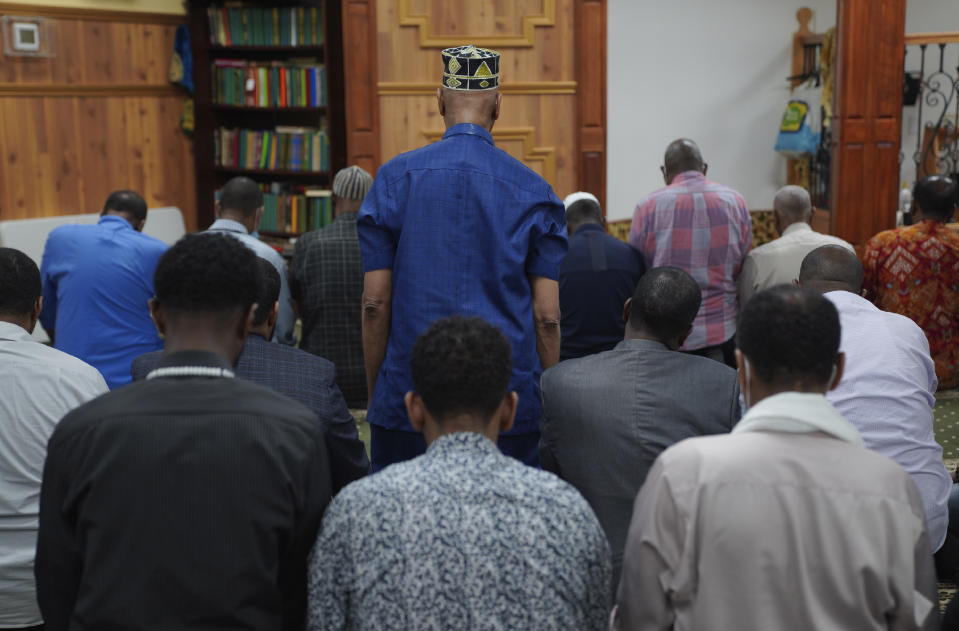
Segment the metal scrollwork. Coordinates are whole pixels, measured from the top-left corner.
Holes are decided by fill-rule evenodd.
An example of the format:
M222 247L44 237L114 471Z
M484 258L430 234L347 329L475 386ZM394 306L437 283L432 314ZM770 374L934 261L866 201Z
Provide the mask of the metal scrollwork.
M955 120L959 122L959 54L954 74L950 74L946 66L946 42L935 45L938 49L938 67L927 74L926 66L927 44L919 44L921 81L919 88L916 147L912 155L916 168L917 177L925 173L924 167L930 159L934 159L937 172L953 174L959 172L959 137L957 133ZM934 110L929 120L924 122L923 110L927 107ZM941 134L946 140L937 150L937 139ZM955 114L954 121L947 121L947 115L953 110ZM955 51L959 53L958 44Z

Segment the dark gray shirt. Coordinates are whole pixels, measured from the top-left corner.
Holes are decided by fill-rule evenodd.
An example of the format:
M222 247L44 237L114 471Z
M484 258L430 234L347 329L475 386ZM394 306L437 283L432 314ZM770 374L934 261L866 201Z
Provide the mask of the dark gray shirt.
M739 389L735 370L713 360L669 350L664 344L648 340L625 340L610 351L562 362L544 373L542 383L544 411L540 457L543 468L554 472L577 488L593 508L609 540L613 563L613 587L618 581L626 535L635 498L654 460L667 447L688 437L729 432L740 416Z

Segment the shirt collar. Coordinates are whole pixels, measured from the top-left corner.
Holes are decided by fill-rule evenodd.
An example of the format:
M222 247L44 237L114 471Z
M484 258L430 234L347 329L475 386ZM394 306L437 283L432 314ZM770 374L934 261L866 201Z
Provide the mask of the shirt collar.
M220 368L231 370L233 367L227 359L218 354L211 351L197 350L185 350L169 353L164 353L161 357L156 366L157 368L178 367L207 367Z
M219 231L236 232L244 234L249 234L245 226L241 223L232 219L218 218L211 225L208 229L210 231Z
M31 341L32 339L30 333L20 326L10 322L0 321L0 340L9 341Z
M655 340L643 339L624 339L617 344L615 348L620 349L644 349L669 350L668 346L661 342Z
M786 236L790 234L801 232L812 232L811 226L807 223L800 221L788 225L783 231L780 236L782 237Z
M675 176L669 186L683 185L690 182L695 181L705 182L706 180L705 176L701 171L690 170L681 173Z
M460 123L453 126L447 129L442 138L444 139L456 135L472 135L480 137L491 145L495 145L492 136L488 130L478 125L469 123Z
M584 223L579 226L574 233L575 234L582 232L592 231L596 231L605 232L605 228L601 224L597 223Z
M339 214L332 220L335 222L341 221L344 222L356 222L358 215L358 210L353 212L347 212Z
M481 434L474 432L458 432L441 436L428 446L426 454L430 459L440 459L461 458L469 456L479 456L502 455L495 443Z
M110 214L101 216L96 225L106 225L108 224L117 229L125 229L134 230L133 225L126 219L117 215L108 215Z
M750 409L731 432L761 431L799 433L823 432L835 438L857 445L862 446L863 442L858 430L836 410L822 394L811 393L785 392L765 398Z

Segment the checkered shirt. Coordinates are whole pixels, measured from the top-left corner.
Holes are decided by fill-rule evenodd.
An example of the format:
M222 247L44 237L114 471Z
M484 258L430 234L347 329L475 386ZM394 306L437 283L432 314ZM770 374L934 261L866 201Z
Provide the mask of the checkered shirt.
M674 266L685 270L699 283L703 293L703 303L693 323L693 329L682 350L694 350L721 344L735 335L738 310L736 280L752 241L750 215L743 197L730 188L708 181L701 172L687 171L675 177L670 185L649 195L637 205L630 230L629 243L642 254L647 269L662 266Z
M303 324L301 348L332 361L337 371L336 381L349 406L362 408L366 406L367 396L361 330L361 299L363 287L363 272L356 226L357 213L346 213L336 217L329 226L307 233L297 240L291 271L291 292L298 305Z

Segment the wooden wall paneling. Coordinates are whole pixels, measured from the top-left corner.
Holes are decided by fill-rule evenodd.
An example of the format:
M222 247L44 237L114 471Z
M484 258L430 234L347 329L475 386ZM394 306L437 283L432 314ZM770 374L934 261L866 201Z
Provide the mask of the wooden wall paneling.
M901 91L905 17L905 0L839 0L837 27L837 87L833 129L836 137L833 148L832 225L835 234L855 244L861 244L875 233L894 226L897 204L899 147L901 132Z
M346 122L346 144L348 152L346 160L348 164L355 164L374 174L380 163L379 108L377 93L377 51L376 10L373 0L345 0L343 7L344 59Z
M440 48L467 43L494 48L502 54L500 67L503 108L492 133L498 146L546 176L560 197L580 188L577 121L577 64L574 41L575 0L515 0L511 2L471 3L451 3L440 0L382 0L376 3L377 58L380 160L385 161L402 152L418 147L441 136L445 127L436 110L435 90L439 87L442 69ZM594 104L593 120L605 115L604 100ZM603 145L594 138L592 147ZM604 86L597 96L605 98Z
M4 162L0 174L0 219L13 219L99 211L111 190L129 187L142 193L150 206L177 206L183 211L188 230L197 228L192 143L180 130L179 123L186 92L168 82L167 75L176 25L185 19L180 16L46 8L40 13L0 3L0 13L42 15L53 20L57 41L55 58L7 58L0 65L0 156Z
M605 216L606 168L606 41L606 0L575 0L575 22L577 101L577 143L578 189L593 193L599 200Z

